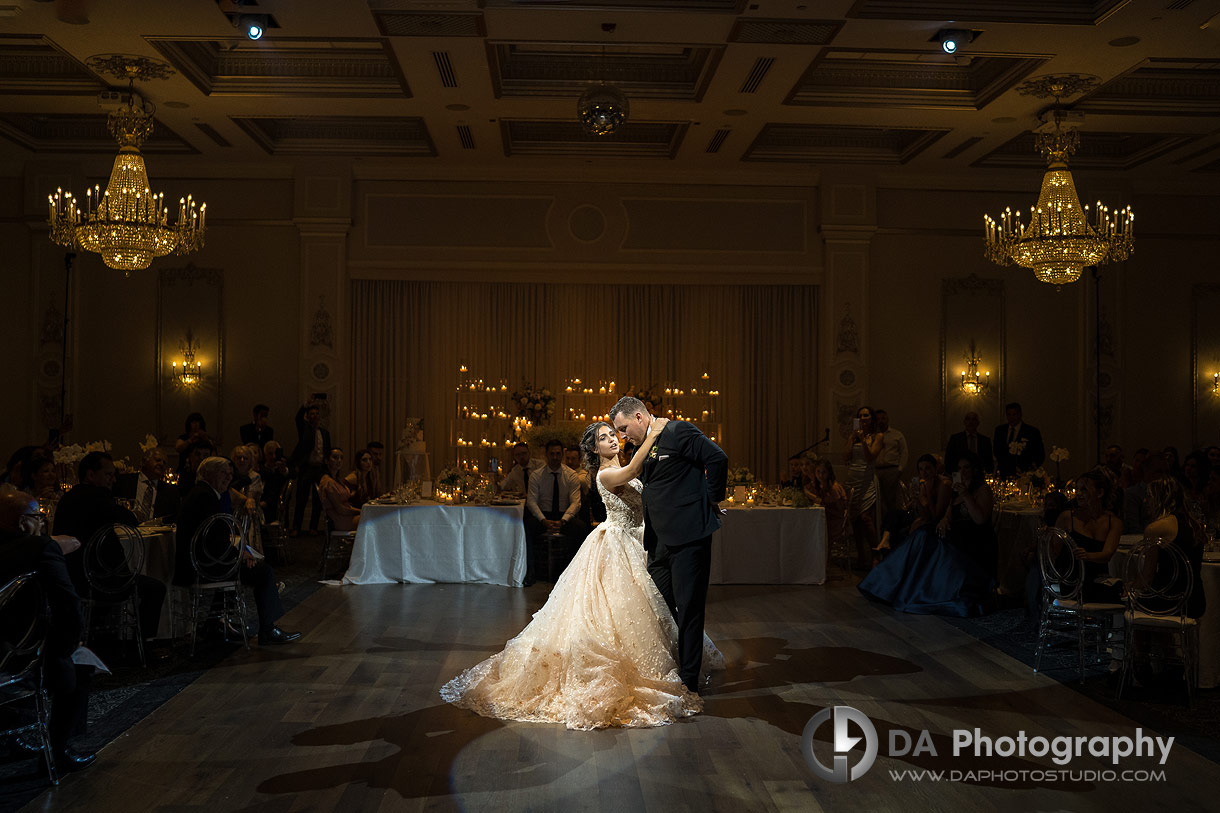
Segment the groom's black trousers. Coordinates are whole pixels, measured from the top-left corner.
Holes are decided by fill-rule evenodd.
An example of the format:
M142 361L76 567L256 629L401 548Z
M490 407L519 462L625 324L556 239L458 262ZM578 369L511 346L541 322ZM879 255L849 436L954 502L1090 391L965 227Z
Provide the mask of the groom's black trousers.
M693 692L699 691L699 676L703 652L703 640L706 602L710 577L711 549L711 536L682 545L669 547L658 540L656 548L650 553L648 569L660 593L673 614L678 628L678 663L680 679Z

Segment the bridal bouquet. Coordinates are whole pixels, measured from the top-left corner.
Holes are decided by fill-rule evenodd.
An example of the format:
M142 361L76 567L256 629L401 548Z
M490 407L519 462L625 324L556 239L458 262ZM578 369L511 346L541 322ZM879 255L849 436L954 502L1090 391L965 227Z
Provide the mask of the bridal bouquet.
M552 416L555 408L555 398L549 389L536 387L532 383L524 382L521 388L512 394L512 399L516 406L518 416L526 418L535 423L539 423Z

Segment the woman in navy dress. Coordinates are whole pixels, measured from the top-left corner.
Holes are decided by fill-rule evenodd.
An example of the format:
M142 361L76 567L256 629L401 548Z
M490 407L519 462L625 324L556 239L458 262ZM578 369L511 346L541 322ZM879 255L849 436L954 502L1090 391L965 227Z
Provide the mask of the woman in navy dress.
M912 533L907 542L876 566L861 582L858 589L866 597L905 612L970 617L984 614L994 587L996 567L996 541L991 523L992 494L984 479L984 471L977 455L967 454L961 458L953 487L955 495L945 514L935 527L925 525Z

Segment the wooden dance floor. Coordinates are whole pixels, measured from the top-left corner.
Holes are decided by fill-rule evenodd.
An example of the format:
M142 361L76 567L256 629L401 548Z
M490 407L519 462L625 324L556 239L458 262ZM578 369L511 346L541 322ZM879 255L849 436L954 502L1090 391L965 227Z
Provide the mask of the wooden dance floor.
M101 752L95 766L40 797L29 809L106 811L521 810L935 810L995 810L1214 809L1220 767L1174 743L1163 782L1045 781L1028 772L1056 768L1049 757L953 757L952 731L980 727L988 736L1134 736L1136 725L934 618L896 614L869 604L845 581L818 587L712 587L708 630L729 658L728 672L713 679L705 714L658 729L573 732L560 727L491 721L441 703L437 691L448 678L500 648L545 600L545 585L524 590L480 585L396 585L322 588L292 612L283 625L306 633L298 645L237 654L205 675ZM882 749L872 769L856 781L837 785L814 776L801 753L801 732L813 714L836 704L853 706L872 718ZM939 756L888 757L891 731L907 731L913 738L929 729ZM997 773L966 782L898 781L892 774L911 768ZM833 725L820 725L815 749L824 764L832 763ZM1084 757L1070 765L1075 771L1111 769L1110 759ZM1119 767L1158 768L1155 759L1133 760Z

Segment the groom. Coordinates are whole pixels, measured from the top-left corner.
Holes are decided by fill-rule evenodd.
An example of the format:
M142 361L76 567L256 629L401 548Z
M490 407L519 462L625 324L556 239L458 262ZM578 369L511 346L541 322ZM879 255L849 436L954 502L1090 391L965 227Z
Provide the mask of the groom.
M671 420L662 430L643 465L644 548L649 554L649 571L666 604L674 614L678 629L678 662L680 678L691 691L698 694L706 601L710 572L711 536L721 525L718 503L725 498L727 458L724 452L690 423ZM611 410L609 418L616 431L638 446L651 432L653 418L642 400L629 396L620 399Z

